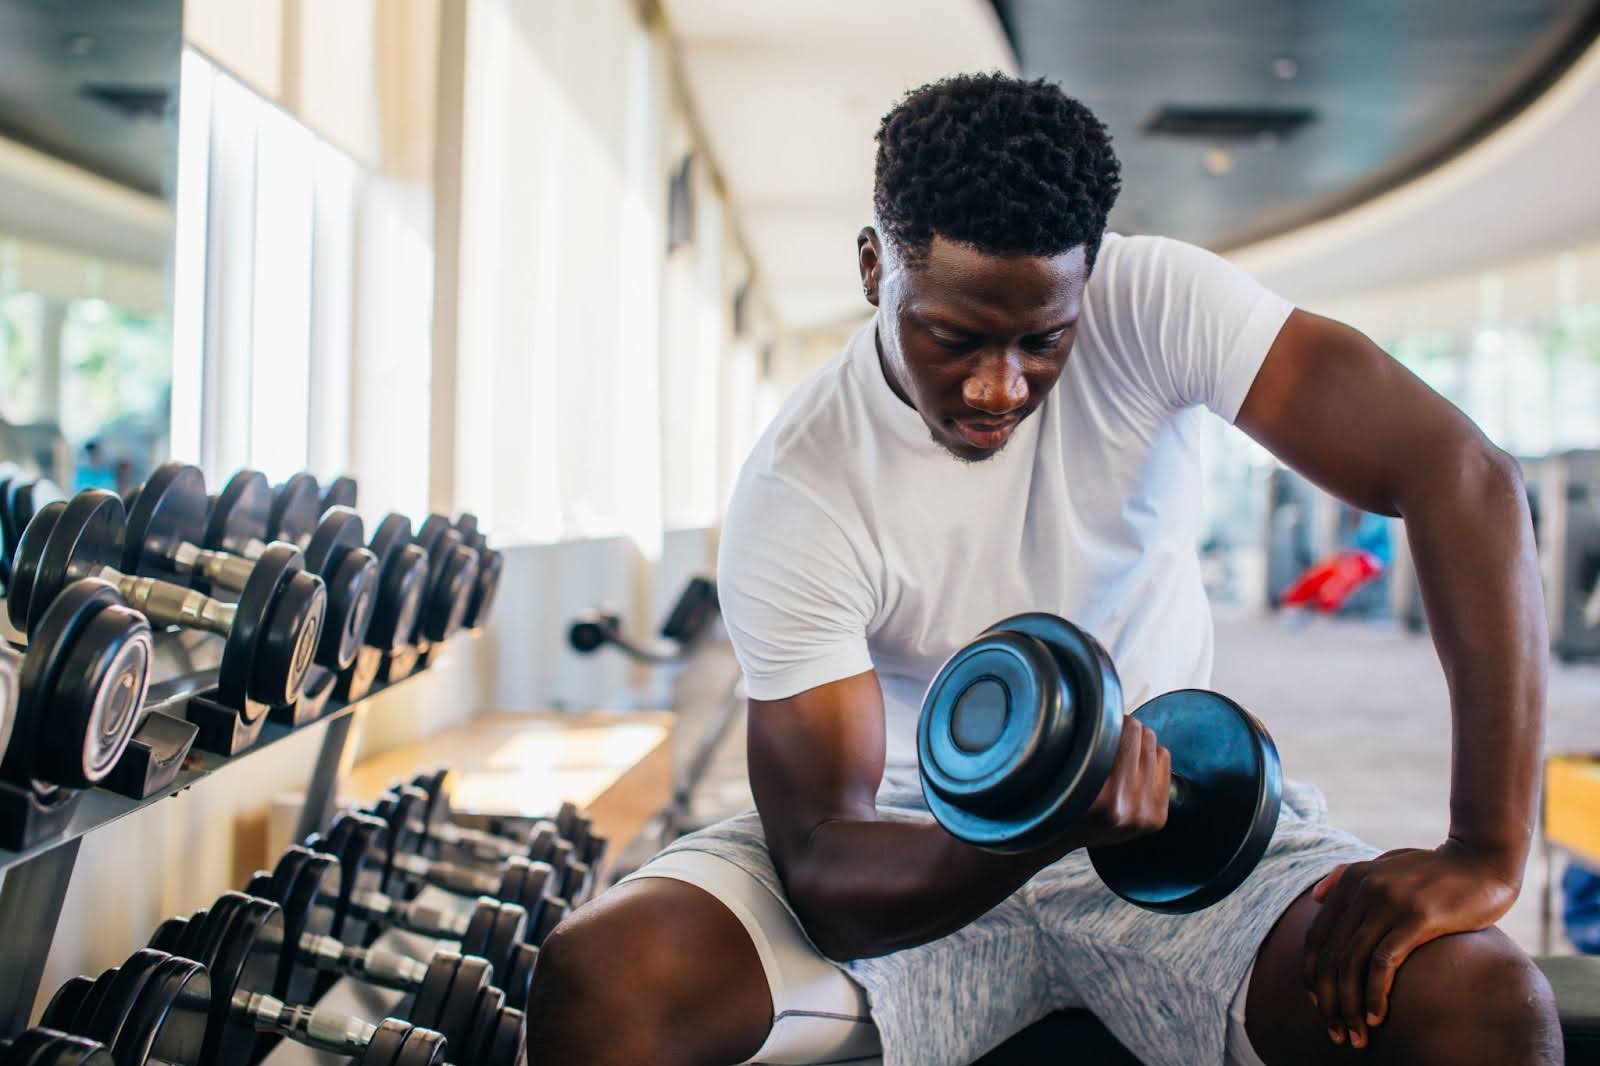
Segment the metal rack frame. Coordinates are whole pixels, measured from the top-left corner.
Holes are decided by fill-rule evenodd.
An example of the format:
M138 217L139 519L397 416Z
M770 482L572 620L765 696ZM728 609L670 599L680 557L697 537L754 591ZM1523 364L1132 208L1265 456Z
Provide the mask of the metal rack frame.
M98 789L84 793L65 831L19 853L0 849L0 1037L13 1036L27 1028L82 843L86 837L160 801L176 797L204 779L248 759L284 739L318 727L326 730L313 768L297 833L299 839L324 827L332 819L340 785L353 760L368 701L408 680L375 684L362 701L331 701L323 717L294 729L268 722L255 746L232 757L193 750L169 790L140 801ZM183 706L191 695L214 685L223 639L211 635L182 631L157 634L154 682L145 708L183 717Z

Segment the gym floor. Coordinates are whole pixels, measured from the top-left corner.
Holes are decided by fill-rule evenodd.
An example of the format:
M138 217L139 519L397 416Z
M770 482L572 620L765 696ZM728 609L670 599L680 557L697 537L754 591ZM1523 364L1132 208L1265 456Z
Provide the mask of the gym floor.
M1446 687L1430 641L1387 622L1355 622L1310 618L1295 626L1263 613L1218 610L1215 686L1258 714L1272 733L1288 775L1317 784L1328 798L1333 821L1382 849L1426 846L1441 839L1448 823L1450 727ZM1551 664L1547 726L1547 751L1600 749L1600 727L1594 723L1594 693L1600 690L1600 666ZM697 812L705 816L751 806L744 765L744 734L741 721L723 744L698 797ZM1538 951L1539 892L1543 876L1543 856L1534 848L1521 897L1500 925L1529 951ZM1557 930L1553 951L1569 951Z

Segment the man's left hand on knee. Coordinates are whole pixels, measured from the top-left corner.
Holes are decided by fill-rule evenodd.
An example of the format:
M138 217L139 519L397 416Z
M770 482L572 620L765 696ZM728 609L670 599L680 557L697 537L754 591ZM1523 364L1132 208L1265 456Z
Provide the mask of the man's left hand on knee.
M1316 886L1312 895L1322 905L1307 933L1303 969L1306 988L1326 1020L1332 1041L1365 1047L1369 1029L1383 1023L1396 971L1416 948L1441 936L1487 928L1505 914L1517 897L1521 879L1507 876L1500 864L1454 840L1434 849L1404 849L1388 852L1374 859L1337 868Z

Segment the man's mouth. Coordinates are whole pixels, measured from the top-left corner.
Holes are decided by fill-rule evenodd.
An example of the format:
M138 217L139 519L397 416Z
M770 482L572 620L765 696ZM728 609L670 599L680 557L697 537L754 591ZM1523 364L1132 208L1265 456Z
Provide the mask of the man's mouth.
M1020 420L1014 416L1000 419L954 419L955 427L963 439L974 447L986 450L997 449L1006 442Z

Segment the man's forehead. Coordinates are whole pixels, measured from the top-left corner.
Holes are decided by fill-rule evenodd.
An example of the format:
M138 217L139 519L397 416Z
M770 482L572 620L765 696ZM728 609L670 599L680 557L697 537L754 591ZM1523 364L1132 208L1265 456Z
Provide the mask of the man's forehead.
M910 304L916 312L982 318L997 314L1009 317L1022 316L1047 321L1052 328L1064 317L1076 317L1087 278L1087 249L1081 245L1057 255L1000 255L935 235L925 256L908 266Z

